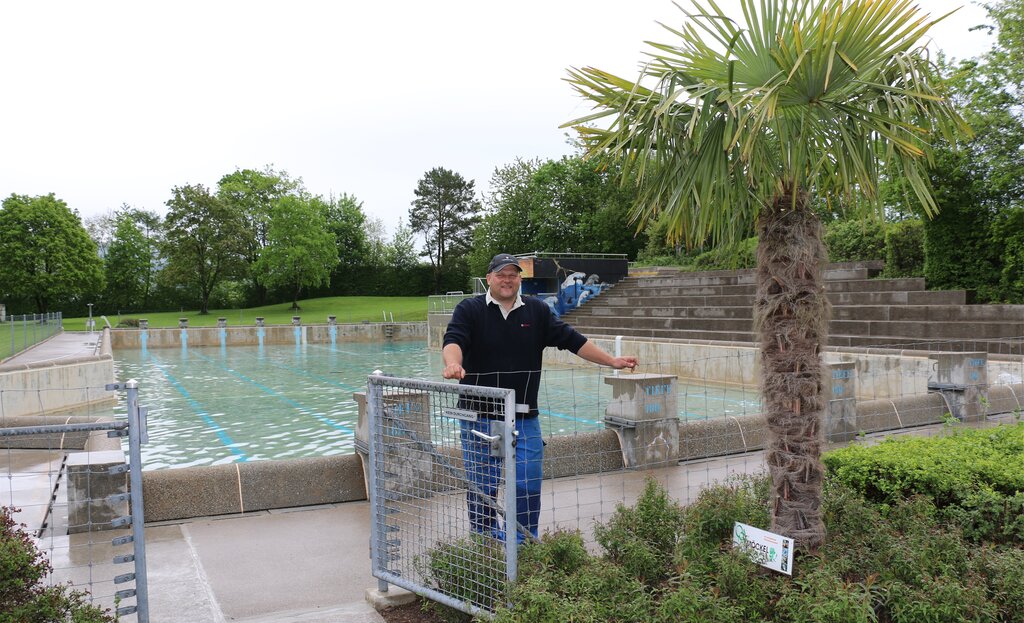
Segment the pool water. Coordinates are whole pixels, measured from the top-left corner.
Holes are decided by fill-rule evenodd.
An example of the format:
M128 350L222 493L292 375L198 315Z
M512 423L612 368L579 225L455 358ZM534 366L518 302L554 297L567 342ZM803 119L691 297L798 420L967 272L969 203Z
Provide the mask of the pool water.
M142 447L144 469L154 469L352 453L358 412L352 393L366 390L366 377L377 368L395 376L441 381L441 353L427 349L425 341L372 343L310 344L295 346L121 350L114 353L117 379L137 379L141 405L149 408L149 443ZM540 392L541 423L547 435L603 430L603 415L612 390L601 379L610 372L590 366L583 368L545 369ZM682 385L678 386L680 417L692 419L757 412L758 396L754 390Z

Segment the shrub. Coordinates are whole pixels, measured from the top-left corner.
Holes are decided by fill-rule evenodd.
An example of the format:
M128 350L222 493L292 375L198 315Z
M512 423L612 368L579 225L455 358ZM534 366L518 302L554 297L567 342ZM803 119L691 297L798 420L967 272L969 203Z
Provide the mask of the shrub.
M441 592L484 609L492 610L501 603L506 589L504 542L482 535L474 534L468 537L445 543L440 543L425 556L414 561L416 569ZM467 615L439 605L431 606L438 615L450 621L469 620Z
M884 235L885 255L885 265L883 276L887 278L914 277L920 277L924 275L924 226L920 220L906 220L890 225L886 230Z
M683 513L679 506L654 479L648 478L644 489L634 507L619 506L607 524L598 524L594 530L596 540L604 549L609 560L625 569L628 573L649 585L657 584L668 577L677 541L681 532Z
M826 228L824 236L824 241L827 247L830 261L835 262L848 262L872 260L879 260L885 258L885 227L882 221L868 220L870 221L837 221L829 224Z
M851 446L828 453L822 458L835 478L851 486L871 500L885 503L916 494L929 496L939 508L962 503L968 493L985 488L1003 495L1013 495L1024 490L1024 425L1017 424L987 429L961 430L951 435L934 438L907 437L887 440L873 447Z
M693 269L697 271L747 269L756 267L756 250L758 242L758 237L750 237L735 244L719 246L698 255L693 260Z
M88 604L88 593L71 589L68 585L44 585L45 578L53 570L42 554L37 550L30 536L14 521L12 516L16 509L0 506L0 623L52 623L63 622L86 623L107 623L115 620L108 611Z

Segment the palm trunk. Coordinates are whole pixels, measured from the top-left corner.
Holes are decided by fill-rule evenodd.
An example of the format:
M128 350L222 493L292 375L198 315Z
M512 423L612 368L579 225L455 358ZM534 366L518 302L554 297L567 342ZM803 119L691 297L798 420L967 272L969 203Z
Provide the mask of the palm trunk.
M823 543L825 534L821 505L824 468L821 462L825 378L821 354L826 342L830 307L824 290L823 267L827 259L820 220L810 207L806 192L780 192L772 205L763 210L758 223L760 237L757 252L757 290L754 311L755 327L760 336L762 393L763 408L769 429L766 457L773 483L772 530L791 537L804 549L811 552Z

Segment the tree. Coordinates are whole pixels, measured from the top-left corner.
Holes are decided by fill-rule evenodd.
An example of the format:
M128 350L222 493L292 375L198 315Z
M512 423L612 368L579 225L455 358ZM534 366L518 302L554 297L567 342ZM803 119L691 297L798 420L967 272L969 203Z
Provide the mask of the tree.
M435 281L435 292L440 291L442 273L457 259L463 258L471 247L473 229L480 220L481 204L475 197L474 182L465 180L459 173L439 167L430 170L420 179L414 192L416 197L409 212L409 224L413 231L422 234L425 240L425 249L421 255L428 257L434 269Z
M366 228L367 218L363 210L363 203L353 196L343 193L339 198L332 197L323 203L327 226L334 236L339 263L347 267L365 266L369 264L368 260L370 251Z
M224 202L202 185L186 185L172 189L172 198L166 202L169 210L165 220L164 255L167 261L163 277L172 283L186 286L196 292L201 314L209 314L209 301L211 292L223 279L244 274L246 254L249 250L246 239L247 225L239 209Z
M146 309L151 288L156 258L155 252L156 248L155 242L137 222L141 217L145 221L157 215L137 212L125 206L115 219L115 229L104 259L104 267L107 286L105 302L118 309Z
M102 266L95 243L89 237L77 214L52 194L34 197L13 194L2 202L0 211L0 294L6 297L27 298L32 300L38 313L48 313L51 302L60 299L74 298L89 292L101 291L103 282Z
M684 10L689 21L673 44L656 44L637 81L626 80L594 68L570 69L569 81L598 111L573 122L592 154L608 153L624 162L623 177L634 175L641 184L635 213L641 224L660 215L668 221L670 237L699 243L709 237L718 242L733 242L756 221L758 232L755 321L760 340L762 403L769 429L765 456L773 481L773 529L794 538L804 548L815 550L824 540L821 500L823 468L820 460L825 379L821 360L830 312L821 272L827 259L811 197L864 195L869 201L851 203L883 211L876 194L879 173L889 165L903 174L927 215L936 212L925 171L936 131L951 139L966 126L934 85L932 66L917 43L932 24L909 0L808 0L800 2L741 0L745 22L733 21L714 4ZM610 117L606 129L583 125Z
M244 258L249 270L248 274L257 305L266 304L266 287L260 280L258 275L252 268L258 260L262 251L268 244L267 234L271 208L279 198L302 191L302 178L293 180L286 171L275 171L270 164L261 171L250 169L239 169L222 177L218 183L218 197L241 214L245 224L244 236L245 244Z
M338 252L335 236L329 228L326 215L329 210L328 204L319 198L305 199L293 196L286 196L277 200L271 209L267 237L268 242L254 268L264 282L272 287L288 287L292 295L292 310L299 310L298 297L303 287L314 287L327 283L332 269L338 262Z
M383 255L385 265L400 270L409 270L417 265L417 254L415 248L414 234L410 228L404 225L400 218L390 242L384 246Z

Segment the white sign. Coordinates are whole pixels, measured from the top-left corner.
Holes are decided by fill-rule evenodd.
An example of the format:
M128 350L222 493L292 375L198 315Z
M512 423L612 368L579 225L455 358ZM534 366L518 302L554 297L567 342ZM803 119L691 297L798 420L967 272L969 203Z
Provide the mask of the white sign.
M733 545L748 555L752 561L765 567L792 576L793 552L793 539L762 530L736 521L733 532Z

